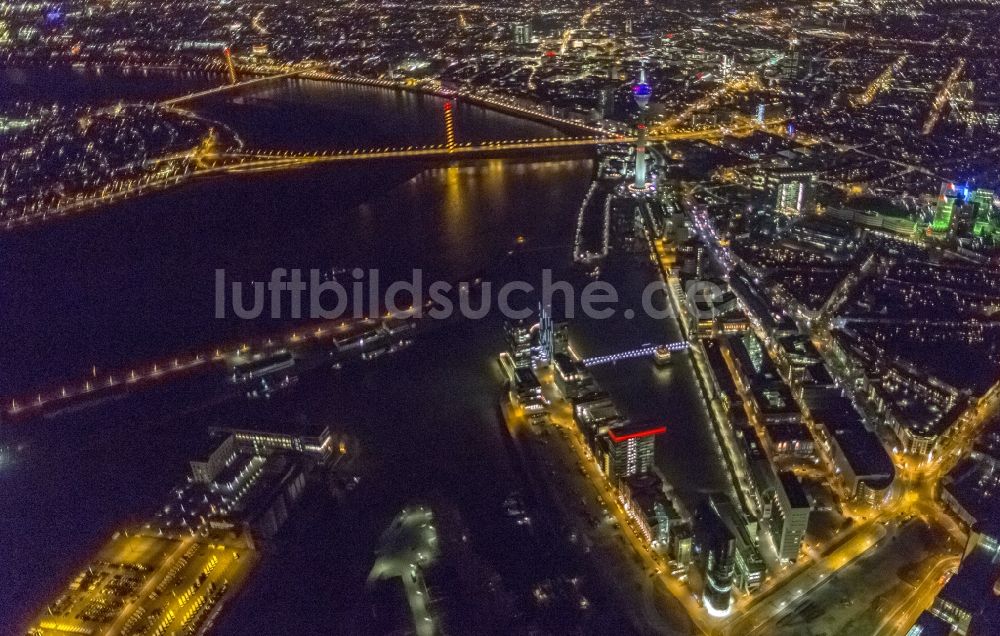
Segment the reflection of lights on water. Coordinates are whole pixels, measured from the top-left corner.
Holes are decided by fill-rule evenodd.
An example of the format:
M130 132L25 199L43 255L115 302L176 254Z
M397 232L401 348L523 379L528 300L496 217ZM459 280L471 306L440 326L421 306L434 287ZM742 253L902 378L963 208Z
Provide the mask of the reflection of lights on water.
M13 447L4 445L0 445L0 473L14 464L18 453L23 447Z

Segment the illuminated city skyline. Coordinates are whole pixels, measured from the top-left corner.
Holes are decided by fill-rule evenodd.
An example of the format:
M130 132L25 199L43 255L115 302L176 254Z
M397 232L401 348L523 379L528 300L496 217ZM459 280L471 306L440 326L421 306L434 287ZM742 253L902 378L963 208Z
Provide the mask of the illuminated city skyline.
M10 491L17 519L1 538L14 591L0 608L0 623L27 634L314 633L597 633L976 635L1000 631L1000 470L1000 285L993 273L1000 258L1000 92L995 3L810 2L796 6L560 0L553 4L326 3L188 4L170 0L68 1L0 7L0 254L0 487ZM304 312L296 302L322 291L339 312Z

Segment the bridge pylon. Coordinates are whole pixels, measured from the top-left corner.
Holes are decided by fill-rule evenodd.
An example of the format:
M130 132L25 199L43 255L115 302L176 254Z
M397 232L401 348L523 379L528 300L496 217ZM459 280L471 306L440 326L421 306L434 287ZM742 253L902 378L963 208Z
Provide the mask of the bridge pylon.
M194 160L197 167L202 168L208 168L219 156L218 137L214 128L210 128L208 132L199 145L193 151L191 156Z
M235 85L238 81L234 64L232 60L231 52L229 47L225 47L223 52L227 67L230 84Z
M453 117L453 105L451 101L449 101L444 104L445 131L446 135L446 146L449 151L453 151L456 147Z

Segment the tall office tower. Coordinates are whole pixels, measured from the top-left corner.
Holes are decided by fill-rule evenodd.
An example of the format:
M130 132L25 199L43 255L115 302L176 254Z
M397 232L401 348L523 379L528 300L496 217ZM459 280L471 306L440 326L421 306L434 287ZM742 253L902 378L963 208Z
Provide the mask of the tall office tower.
M609 118L614 116L615 112L615 106L616 84L609 82L599 87L598 100L598 111L603 118Z
M947 182L943 182L940 189L934 216L931 227L932 231L936 234L946 234L951 230L953 216L958 195L958 191L954 183Z
M709 502L703 502L696 512L695 519L695 540L704 582L702 596L705 607L710 615L720 617L728 615L731 610L736 554L736 540Z
M532 29L530 23L519 23L514 25L513 29L514 39L515 43L519 45L528 44L531 42L532 36Z
M779 75L781 79L788 81L795 80L799 76L802 65L802 60L799 51L794 49L787 52L785 56L779 61Z
M539 357L546 362L552 359L552 343L553 323L551 315L551 308L539 304Z
M635 173L634 188L641 190L646 188L646 127L643 123L637 127L638 135L635 152Z
M974 217L973 234L976 236L981 236L991 230L993 221L992 217L992 213L994 202L994 195L993 191L980 188L971 194L971 202L974 207Z
M995 196L993 191L980 188L974 191L971 195L971 202L977 206L977 214L987 214L992 210L995 200Z
M504 326L505 336L510 354L516 368L527 368L531 367L533 334L532 333L531 324L524 320L507 321Z
M797 558L808 523L811 507L800 483L793 473L783 471L778 473L778 480L774 493L774 501L770 523L770 532L779 557L783 562L794 562Z
M592 396L582 395L578 398L586 401L575 404L573 419L594 455L600 457L605 452L604 439L608 429L624 425L628 423L605 393L599 392Z
M800 173L798 174L789 174L782 177L779 182L775 206L776 212L789 216L797 216L815 212L815 190L816 174Z
M743 515L729 496L722 493L714 493L709 496L709 503L735 539L735 552L734 585L747 593L754 591L760 587L763 582L766 571L766 566L757 547L754 537L758 523L749 520Z
M723 79L728 81L734 69L734 60L733 56L724 54L721 59L720 64L720 73Z
M569 326L567 322L557 322L553 324L552 341L552 346L553 354L568 354L570 345L569 340Z
M604 466L606 474L617 479L623 479L631 476L650 472L653 468L655 455L655 436L665 432L666 428L660 425L640 424L630 423L608 429L604 438Z

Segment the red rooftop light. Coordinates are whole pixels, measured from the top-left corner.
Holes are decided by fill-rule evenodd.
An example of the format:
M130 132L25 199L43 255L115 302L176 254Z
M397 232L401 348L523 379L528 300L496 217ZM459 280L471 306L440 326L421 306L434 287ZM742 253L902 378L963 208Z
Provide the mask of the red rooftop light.
M621 435L616 435L613 429L608 429L608 435L616 444L630 439L658 435L666 432L666 426L661 426L647 430Z

